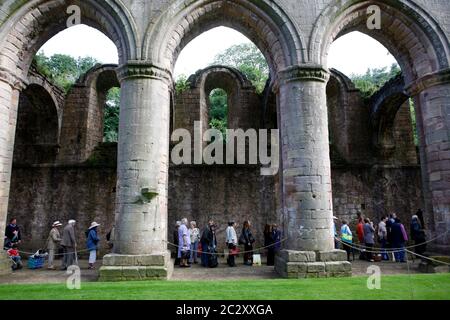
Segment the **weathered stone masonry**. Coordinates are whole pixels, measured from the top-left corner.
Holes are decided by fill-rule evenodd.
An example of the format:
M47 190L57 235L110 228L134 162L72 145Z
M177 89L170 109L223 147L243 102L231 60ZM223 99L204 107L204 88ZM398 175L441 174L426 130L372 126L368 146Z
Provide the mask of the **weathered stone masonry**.
M327 60L329 46L337 37L356 30L368 34L382 43L394 54L403 70L406 93L415 103L420 141L420 161L425 205L432 237L448 231L450 226L450 183L448 176L450 159L449 76L449 1L402 0L372 1L336 0L312 1L277 0L249 1L201 0L188 2L179 0L137 2L84 0L80 1L31 0L26 2L10 0L0 3L0 229L5 227L9 202L14 143L20 92L26 92L30 64L39 47L55 34L66 27L66 6L76 3L81 8L82 22L103 31L117 46L120 58L119 78L122 90L120 133L118 150L115 219L118 234L115 254L104 259L103 278L108 280L165 277L170 276L167 248L168 206L170 101L171 73L179 53L188 42L204 31L217 26L229 26L243 33L261 49L270 66L273 92L281 138L282 169L277 190L281 223L288 239L284 247L292 250L281 253L276 268L283 276L322 276L348 273L348 267L342 262L340 252L330 252L332 241L332 185L328 139L328 125L326 87L328 77ZM366 158L361 152L359 162L362 166L381 164L386 170L397 158L397 167L413 159L410 155L401 161L387 147ZM86 136L75 139L82 147L72 154L76 163L87 159L98 139L82 121L73 130L86 130ZM382 30L367 30L367 7L374 4L381 8ZM351 167L352 163L345 151L346 139L331 145L331 153ZM449 234L437 240L437 247L448 252ZM367 127L382 128L370 114L364 115ZM374 132L370 132L353 141L357 145L374 136ZM93 111L86 119L101 119L101 113ZM416 181L416 174L404 175L405 180ZM389 113L381 123L391 125ZM61 136L58 141L63 149L67 146ZM346 117L347 128L355 122ZM54 141L43 140L42 145L51 145ZM370 164L363 159L378 159Z

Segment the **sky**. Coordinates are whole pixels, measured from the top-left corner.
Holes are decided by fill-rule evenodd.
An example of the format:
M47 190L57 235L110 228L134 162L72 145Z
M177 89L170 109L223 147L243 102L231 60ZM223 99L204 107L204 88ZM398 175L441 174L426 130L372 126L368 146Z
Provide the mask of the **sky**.
M375 68L389 67L397 61L379 42L359 32L353 32L336 40L331 46L328 59L328 66L337 69L347 75L365 73L368 67ZM48 56L58 53L70 55L76 57L93 56L102 63L118 63L118 57L117 50L113 42L100 32L85 25L79 25L65 30L52 38L40 49ZM204 33L193 40L183 49L177 61L174 74L176 79L180 74L190 75L207 66L213 61L216 55L233 45L251 42L248 38L236 31L225 27L218 27Z

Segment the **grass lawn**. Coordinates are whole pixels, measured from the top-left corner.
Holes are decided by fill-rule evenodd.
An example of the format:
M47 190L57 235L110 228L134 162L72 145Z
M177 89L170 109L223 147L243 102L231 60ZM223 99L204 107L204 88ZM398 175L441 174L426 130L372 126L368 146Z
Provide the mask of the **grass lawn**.
M408 300L412 299L427 300L450 300L450 274L422 274L418 275L406 275L384 276L381 280L381 290L367 290L367 277L288 280L218 281L214 282L174 281L161 281L102 283L96 282L82 283L80 290L68 290L65 285L60 284L26 285L0 285L0 299L27 300L115 300L129 299L148 300L183 300L195 293L195 300L237 300L243 297L250 300L333 300L337 299L350 300Z

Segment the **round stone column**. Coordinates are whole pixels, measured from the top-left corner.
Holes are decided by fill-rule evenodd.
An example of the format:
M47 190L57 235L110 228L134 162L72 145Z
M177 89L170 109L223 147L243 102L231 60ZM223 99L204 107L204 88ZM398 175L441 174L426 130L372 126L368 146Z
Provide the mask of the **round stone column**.
M132 280L162 278L169 278L171 270L170 255L167 249L167 207L169 152L169 128L170 106L169 85L171 77L168 72L149 63L136 61L119 68L118 73L121 83L121 101L118 154L118 173L113 254L105 256L103 266L100 271L101 280Z
M426 206L425 218L431 231L430 238L439 238L428 245L435 251L446 253L450 252L450 196L450 70L444 70L424 77L411 84L408 88L409 94L413 96L416 110L418 133L420 141L420 153L422 172L423 190Z
M279 119L282 173L282 218L285 242L283 251L277 256L276 269L282 276L291 277L324 277L336 274L340 276L351 274L351 265L346 261L346 255L344 251L334 249L334 237L332 203L331 176L331 167L329 149L328 116L326 98L326 86L329 76L328 72L319 66L307 66L292 66L279 73Z
M0 228L0 232L4 232L6 225L10 187L14 147L15 134L17 118L18 105L20 92L25 87L25 82L14 75L9 71L0 68ZM11 271L11 262L2 249L0 253L0 275L10 273Z

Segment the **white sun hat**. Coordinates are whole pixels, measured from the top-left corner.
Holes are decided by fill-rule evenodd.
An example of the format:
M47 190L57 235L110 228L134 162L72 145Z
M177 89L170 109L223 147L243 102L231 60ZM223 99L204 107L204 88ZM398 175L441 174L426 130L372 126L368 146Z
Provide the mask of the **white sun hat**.
M96 222L92 222L90 227L88 228L91 229L99 226L101 225Z
M52 227L62 226L62 223L59 221L55 221L52 225Z

